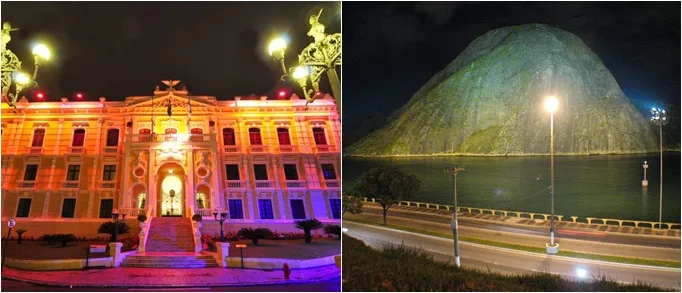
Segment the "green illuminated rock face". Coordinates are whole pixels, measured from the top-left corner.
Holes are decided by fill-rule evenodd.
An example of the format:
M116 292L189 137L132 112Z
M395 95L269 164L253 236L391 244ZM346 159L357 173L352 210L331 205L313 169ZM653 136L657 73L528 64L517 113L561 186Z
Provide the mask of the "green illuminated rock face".
M597 56L576 35L540 23L502 28L491 31L473 41L454 61L427 82L396 114L389 124L344 149L345 154L361 156L437 155L442 154L479 155L519 155L548 154L550 137L550 113L544 109L543 102L546 96L553 95L559 99L559 107L554 115L555 149L556 154L618 154L657 151L657 140L647 121L622 92L616 81Z

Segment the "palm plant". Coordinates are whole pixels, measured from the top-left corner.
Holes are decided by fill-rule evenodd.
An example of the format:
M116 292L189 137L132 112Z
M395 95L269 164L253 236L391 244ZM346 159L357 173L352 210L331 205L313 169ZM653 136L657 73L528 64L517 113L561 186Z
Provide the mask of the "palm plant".
M259 228L255 229L249 228L243 228L238 231L238 235L241 237L248 238L246 239L251 239L253 244L259 244L259 239L266 239L272 237L273 233L272 231L266 228Z
M324 233L327 234L334 235L338 236L337 240L341 240L341 226L337 225L326 225L324 228Z
M316 230L322 228L323 224L318 220L314 218L310 219L302 220L299 220L295 221L295 227L304 231L305 239L305 243L311 243L312 238L311 233L312 230Z
M15 231L18 236L17 243L17 244L21 244L22 242L22 234L23 234L28 231L24 229L18 229Z
M114 236L116 232L116 223L112 221L108 221L110 222L105 222L100 225L97 232L100 233L105 234L109 234L111 235L110 242L111 242L115 241ZM118 225L118 234L124 234L129 232L129 226L124 222L119 222Z

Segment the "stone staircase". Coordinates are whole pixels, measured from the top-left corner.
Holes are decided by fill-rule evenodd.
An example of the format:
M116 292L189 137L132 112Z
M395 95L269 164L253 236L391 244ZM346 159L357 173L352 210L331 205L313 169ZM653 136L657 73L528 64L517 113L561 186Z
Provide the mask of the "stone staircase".
M194 252L194 239L191 224L191 220L188 218L176 217L156 217L151 219L147 241L145 247L145 252Z
M212 256L194 252L195 247L190 218L172 217L156 217L151 220L146 244L144 253L139 253L125 257L120 266L129 267L170 268L196 268L217 267L217 264Z

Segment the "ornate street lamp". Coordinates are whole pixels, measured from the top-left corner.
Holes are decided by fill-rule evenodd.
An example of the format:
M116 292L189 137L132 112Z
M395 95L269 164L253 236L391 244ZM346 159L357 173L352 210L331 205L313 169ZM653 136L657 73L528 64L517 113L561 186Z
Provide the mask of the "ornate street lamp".
M118 228L120 224L124 222L126 215L126 213L125 212L121 214L122 216L121 220L119 220L119 212L117 209L113 209L112 212L112 218L115 224L115 231L113 239L112 243L113 242L118 242L118 236L119 230Z
M284 52L286 48L286 43L283 38L278 38L272 41L269 46L269 54L275 59L279 61L282 67L283 77L291 75L302 88L305 98L308 103L312 103L315 99L319 97L319 84L322 74L326 72L339 112L341 111L341 89L339 77L336 71L336 66L341 66L341 33L329 34L325 33L325 26L318 22L322 10L317 14L310 17L309 22L311 27L307 35L314 38L314 42L310 43L299 55L299 65L292 68L287 73L284 61Z
M18 58L12 51L7 48L7 45L11 39L10 32L15 31L8 22L4 22L2 29L2 49L1 47L2 61L1 75L2 81L2 96L10 106L15 107L20 93L24 87L31 85L37 87L36 79L39 69L41 60L49 60L50 54L48 47L43 44L39 44L34 47L32 52L34 57L34 71L32 77L20 71L22 62Z
M228 213L223 209L219 214L218 209L215 209L213 214L216 221L218 221L220 224L220 228L221 228L220 232L221 240L219 241L223 242L225 241L224 239L224 235L223 224L227 218Z
M663 228L662 227L662 202L663 180L663 157L662 134L662 126L668 123L666 109L652 108L651 112L652 116L651 121L658 125L659 129L659 135L660 157L660 183L659 191L660 189L659 200L659 229Z
M559 244L554 242L555 238L554 203L554 140L553 119L554 113L558 106L558 100L552 96L548 96L544 103L545 109L550 112L550 144L551 178L551 215L550 238L550 243L546 245L546 252L549 254L557 254L559 251Z

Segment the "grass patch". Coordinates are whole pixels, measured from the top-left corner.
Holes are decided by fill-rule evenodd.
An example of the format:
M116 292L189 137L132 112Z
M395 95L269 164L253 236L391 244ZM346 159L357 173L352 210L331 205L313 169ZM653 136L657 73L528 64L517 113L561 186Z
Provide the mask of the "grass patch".
M467 268L458 268L452 264L435 260L429 253L421 249L402 246L387 246L381 251L368 247L360 240L344 235L343 240L343 290L360 292L367 291L409 291L415 292L478 291L543 291L547 292L578 291L664 291L665 289L642 283L632 284L621 284L602 276L590 282L580 282L570 281L548 273L539 273L520 275L508 275Z
M564 250L560 250L558 255L562 256L595 260L621 263L647 265L665 267L680 268L681 262L626 257L578 252ZM512 249L530 252L541 253L546 253L544 248L521 245L503 242L494 241L470 237L460 237L460 240L468 242L492 246ZM385 227L405 231L428 235L442 238L453 239L451 234L436 232L417 228L388 224L385 226L373 221L358 219L351 219L345 218L344 221L351 221L381 227Z

